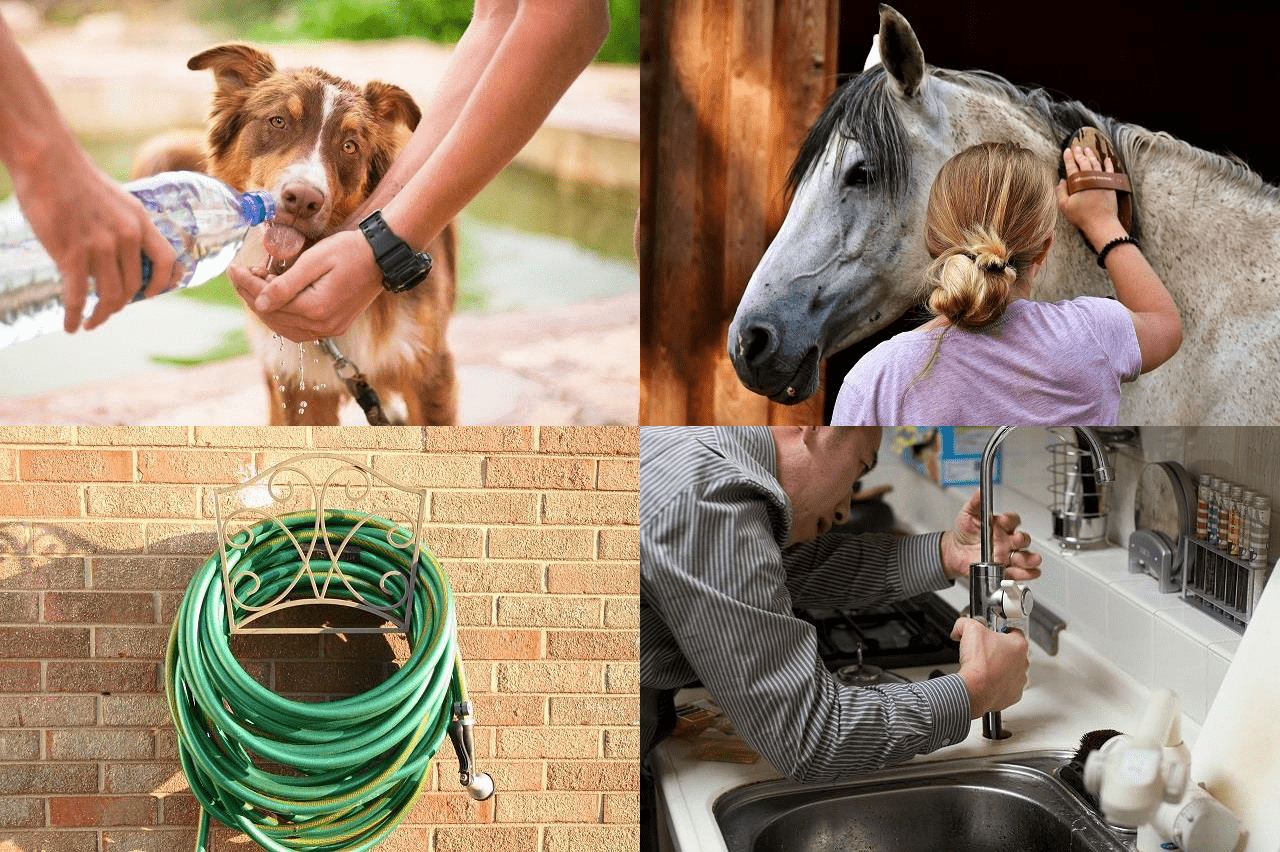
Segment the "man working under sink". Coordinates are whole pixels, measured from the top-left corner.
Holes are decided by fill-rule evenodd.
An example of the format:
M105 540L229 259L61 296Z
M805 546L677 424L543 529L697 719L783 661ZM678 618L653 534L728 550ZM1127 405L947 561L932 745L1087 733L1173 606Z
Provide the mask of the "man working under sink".
M844 780L966 739L971 721L988 711L1005 709L1020 699L1028 670L1026 638L1020 633L997 634L975 619L959 618L951 635L960 641L960 672L918 683L853 688L836 682L819 659L814 626L793 615L793 605L854 607L902 599L947 586L979 560L979 494L975 492L950 531L902 538L889 535L821 536L849 516L852 485L874 465L881 435L878 427L650 427L641 431L641 767L642 849L657 849L650 751L673 727L675 690L700 679L746 741L790 780L801 782ZM1014 512L993 519L994 559L1008 564L1007 577L1020 580L1037 578L1041 558L1024 550L1031 543Z

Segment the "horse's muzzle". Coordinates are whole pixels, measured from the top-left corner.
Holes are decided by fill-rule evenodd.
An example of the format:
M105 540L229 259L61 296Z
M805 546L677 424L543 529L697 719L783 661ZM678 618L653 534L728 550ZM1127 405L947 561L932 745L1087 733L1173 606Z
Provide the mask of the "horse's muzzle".
M817 391L819 375L820 353L816 344L797 356L783 349L781 334L769 323L755 321L745 323L741 329L731 328L729 353L740 381L750 390L778 403L792 405L810 398Z

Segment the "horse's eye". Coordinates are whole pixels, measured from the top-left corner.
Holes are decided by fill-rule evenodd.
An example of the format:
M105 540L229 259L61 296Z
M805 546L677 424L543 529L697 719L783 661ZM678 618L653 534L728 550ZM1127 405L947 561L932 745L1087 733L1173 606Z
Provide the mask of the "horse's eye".
M871 173L864 163L857 163L850 167L845 173L843 183L844 187L862 188L864 189L868 187L871 181Z

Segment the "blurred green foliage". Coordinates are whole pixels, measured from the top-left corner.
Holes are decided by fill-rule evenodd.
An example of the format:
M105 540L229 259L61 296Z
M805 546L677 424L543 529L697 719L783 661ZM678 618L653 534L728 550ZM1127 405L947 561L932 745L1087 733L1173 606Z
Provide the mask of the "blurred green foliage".
M365 40L412 36L443 43L455 43L461 36L471 19L473 0L402 0L392 3L381 0L199 0L202 17L234 26L244 37L263 40L287 39L291 38ZM641 0L609 0L611 19L610 33L597 57L598 61L635 64L639 62L639 12Z
M597 57L597 61L630 64L638 64L640 60L640 35L639 16L641 0L610 0L610 32Z
M423 37L437 42L452 43L459 39L470 21L472 12L472 0L405 0L390 4L382 0L308 0L295 5L298 34L310 38L338 38L358 40L390 38L407 35Z

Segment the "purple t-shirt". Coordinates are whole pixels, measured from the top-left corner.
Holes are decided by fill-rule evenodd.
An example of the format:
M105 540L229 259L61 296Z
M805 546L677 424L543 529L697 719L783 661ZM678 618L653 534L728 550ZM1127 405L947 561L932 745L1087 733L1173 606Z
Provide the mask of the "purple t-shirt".
M1118 301L1095 297L1080 297L1055 303L1015 300L996 323L978 332L956 328L917 330L896 335L861 358L845 377L834 408L831 425L1115 425L1122 381L1132 381L1140 373L1141 355L1130 312ZM934 364L922 373L941 335L942 339Z

